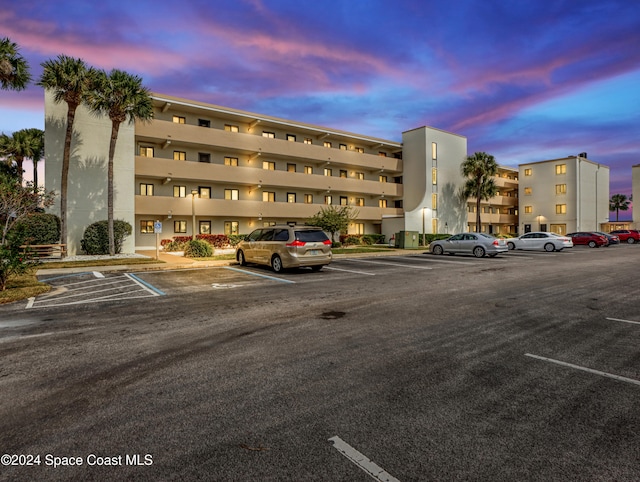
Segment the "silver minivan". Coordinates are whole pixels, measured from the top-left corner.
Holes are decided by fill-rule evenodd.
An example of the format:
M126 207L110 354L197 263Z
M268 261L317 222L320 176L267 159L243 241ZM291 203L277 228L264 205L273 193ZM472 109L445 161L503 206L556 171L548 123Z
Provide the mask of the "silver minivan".
M332 256L331 250L332 242L320 227L291 225L275 225L254 230L247 238L239 243L236 248L236 259L239 264L255 263L270 266L276 273L288 268L311 267L314 271L318 271L331 262Z

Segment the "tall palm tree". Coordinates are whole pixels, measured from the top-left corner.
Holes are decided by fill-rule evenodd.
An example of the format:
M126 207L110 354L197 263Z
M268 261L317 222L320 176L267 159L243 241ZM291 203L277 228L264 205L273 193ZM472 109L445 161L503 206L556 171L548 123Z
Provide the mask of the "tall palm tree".
M75 117L78 106L84 102L87 92L92 84L92 80L95 75L95 70L91 68L81 59L69 57L65 55L59 55L55 60L51 59L46 61L41 64L44 69L37 85L52 91L56 103L65 102L68 108L67 113L67 121L62 163L60 196L61 242L67 244L67 208L68 178L73 127Z
M38 186L38 164L42 159L44 155L44 131L40 129L36 128L30 128L26 129L31 140L31 147L32 151L30 157L32 161L33 165L33 183L35 188L39 187Z
M120 125L125 121L132 123L137 120L147 121L151 119L153 115L152 101L149 90L142 85L142 78L120 70L114 69L108 74L102 70L97 73L96 80L94 87L90 92L88 98L89 105L93 112L99 115L107 115L112 123L108 160L108 224L109 252L112 257L115 253L113 168L115 151Z
M613 194L609 202L609 208L610 212L615 211L616 213L616 223L619 219L619 211L627 211L630 205L630 201L625 194Z
M44 146L44 133L41 129L32 128L30 129L24 129L14 132L12 136L4 134L0 134L0 155L5 156L8 162L15 162L17 171L21 179L23 174L23 163L25 159L32 159L36 163L42 157ZM36 177L33 181L38 181Z
M468 156L463 162L461 166L462 175L467 178L462 190L462 197L466 199L471 198L476 198L476 232L481 232L481 221L480 208L482 200L488 200L497 194L497 187L493 178L497 173L498 169L498 165L493 156L484 152L476 152L472 156Z
M5 37L0 39L0 85L3 90L24 90L31 80L28 63L19 53L19 49L16 43L12 42L9 38Z

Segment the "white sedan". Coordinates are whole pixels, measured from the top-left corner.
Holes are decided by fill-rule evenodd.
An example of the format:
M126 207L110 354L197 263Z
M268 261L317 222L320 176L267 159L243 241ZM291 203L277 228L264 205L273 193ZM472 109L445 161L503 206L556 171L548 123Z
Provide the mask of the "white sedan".
M569 248L573 247L573 243L570 237L558 235L558 234L550 232L529 232L519 237L507 240L507 244L510 250L518 249L525 250L543 250L549 252L556 251L560 251L565 248Z

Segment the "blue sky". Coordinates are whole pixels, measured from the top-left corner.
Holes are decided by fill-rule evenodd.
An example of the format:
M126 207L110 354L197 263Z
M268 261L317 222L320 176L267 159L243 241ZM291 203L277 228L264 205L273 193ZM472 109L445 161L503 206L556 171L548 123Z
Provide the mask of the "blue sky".
M84 59L88 64L105 69L118 68L140 75L153 91L399 141L403 132L425 124L467 136L469 153L482 150L493 154L501 165L514 165L587 152L591 160L611 167L611 193L631 194L631 165L640 164L640 4L637 0L329 0L318 2L299 0L225 0L142 1L0 0L0 34L18 43L36 78L41 74L41 62L62 53ZM43 91L33 86L22 92L0 91L0 131L7 133L26 127L44 127Z

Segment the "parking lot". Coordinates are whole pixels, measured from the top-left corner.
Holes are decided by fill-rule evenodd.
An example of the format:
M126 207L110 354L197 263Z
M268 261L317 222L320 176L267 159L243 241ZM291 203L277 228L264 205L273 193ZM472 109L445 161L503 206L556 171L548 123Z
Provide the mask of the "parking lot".
M29 477L56 479L124 478L244 480L482 480L638 480L640 476L640 286L640 246L622 245L596 249L577 247L559 252L512 252L493 258L427 255L339 258L320 272L303 269L276 274L264 267L235 265L205 269L101 274L92 272L50 280L56 289L19 307L0 308L0 319L15 323L0 327L0 354L6 362L0 370L0 441L5 452L89 455L151 454L153 465L105 467L7 467L0 475L1 480Z

